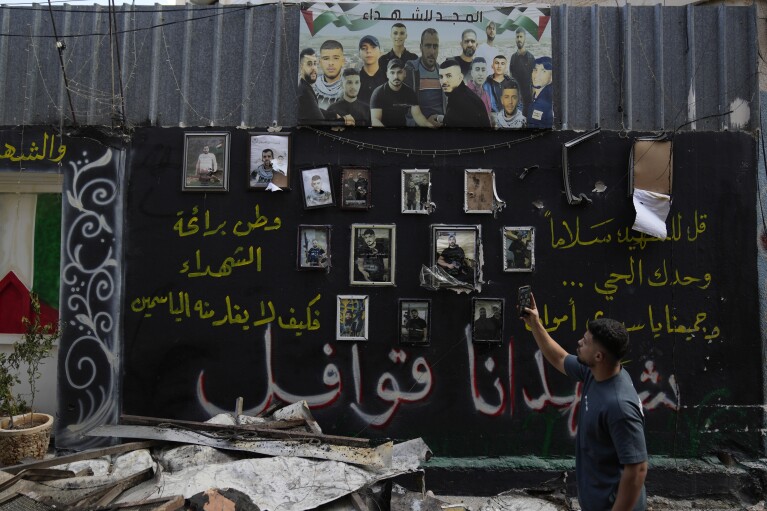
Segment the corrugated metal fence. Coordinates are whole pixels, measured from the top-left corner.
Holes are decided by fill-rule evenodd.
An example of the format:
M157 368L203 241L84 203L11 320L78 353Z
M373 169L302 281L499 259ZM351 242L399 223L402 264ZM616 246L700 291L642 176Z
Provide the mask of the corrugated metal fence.
M0 125L67 125L238 126L296 125L296 88L300 6L296 4L207 6L123 6L110 13L108 6L0 7L0 88L5 96L0 103ZM605 129L647 131L757 129L758 103L756 11L755 6L617 7L569 7L565 5L552 7L556 128L584 130L599 125Z

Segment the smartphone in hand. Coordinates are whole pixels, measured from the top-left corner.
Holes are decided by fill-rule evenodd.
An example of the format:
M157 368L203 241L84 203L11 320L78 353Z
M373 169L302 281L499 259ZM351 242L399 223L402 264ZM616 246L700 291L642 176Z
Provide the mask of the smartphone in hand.
M529 308L532 306L531 293L531 285L527 285L519 287L518 292L518 309L520 317L527 314L524 308Z

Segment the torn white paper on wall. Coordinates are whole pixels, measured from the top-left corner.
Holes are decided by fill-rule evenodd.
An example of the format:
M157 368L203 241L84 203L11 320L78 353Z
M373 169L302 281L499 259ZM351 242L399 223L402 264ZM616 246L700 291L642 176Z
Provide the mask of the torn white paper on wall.
M640 232L663 239L667 238L666 220L670 211L671 197L668 195L634 188L633 201L636 212L636 218L632 228Z

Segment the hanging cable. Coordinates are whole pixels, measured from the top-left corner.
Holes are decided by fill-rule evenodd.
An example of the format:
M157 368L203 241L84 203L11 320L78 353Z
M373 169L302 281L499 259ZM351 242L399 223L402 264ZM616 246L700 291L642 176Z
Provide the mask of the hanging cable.
M767 168L767 151L765 150L764 133L762 123L762 117L760 113L759 119L759 123L760 127L759 132L759 138L761 149L763 165ZM763 230L763 236L767 237L767 223L765 217L764 207L760 198L759 204L761 215ZM757 167L758 169L758 162Z
M66 47L64 42L59 40L58 38L55 21L53 14L51 0L48 0L49 13L51 18L51 22L57 49L62 73L69 103L73 124L77 125L76 115L74 109L64 62L63 55L63 51Z
M114 32L114 54L113 61L116 60L119 86L120 110L120 128L124 128L127 122L125 105L124 86L122 78L122 70L120 52L119 41L117 33L116 10L114 0L109 0L110 26L110 32Z
M368 149L381 152L383 154L387 153L409 155L443 156L452 155L472 154L496 149L509 148L514 145L532 140L545 135L551 132L545 131L538 132L525 137L510 141L502 142L488 145L454 149L416 149L386 146L378 144L373 144L357 141L312 127L307 127L319 135L327 137L339 142L352 145L359 149Z
M127 30L116 32L116 35L120 35L135 32L155 29L157 28L179 24L187 23L200 20L233 14L252 8L252 4L241 8L228 8L219 13L182 20L165 22L152 25L146 27ZM97 36L109 36L109 33L99 32L91 32L89 33L81 33L66 35L70 38L75 38ZM0 34L0 37L22 37L27 38L30 36L23 34L18 34L11 33L7 34ZM52 38L58 39L58 35L39 35L34 37L39 39ZM50 0L48 0L50 13L53 18L52 10L50 7Z
M112 128L114 128L115 112L115 97L116 93L115 88L115 69L114 48L113 27L111 14L113 2L109 0L108 5L108 20L109 38L110 60L110 67L111 89L110 102L111 108L110 117L112 124Z

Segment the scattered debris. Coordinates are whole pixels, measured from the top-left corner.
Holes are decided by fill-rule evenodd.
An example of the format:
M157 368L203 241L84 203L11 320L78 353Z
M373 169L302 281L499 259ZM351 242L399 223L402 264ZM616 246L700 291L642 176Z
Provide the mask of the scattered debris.
M323 434L304 401L276 410L268 417L248 417L238 413L220 415L205 423L123 415L120 425L98 427L88 434L116 438L135 438L144 440L0 469L0 511L24 509L45 511L51 509L73 511L99 510L140 511L210 510L253 511L279 509L283 511L300 511L343 500L344 508L367 509L388 508L391 497L391 479L402 474L423 471L418 467L432 454L421 438L399 443Z

